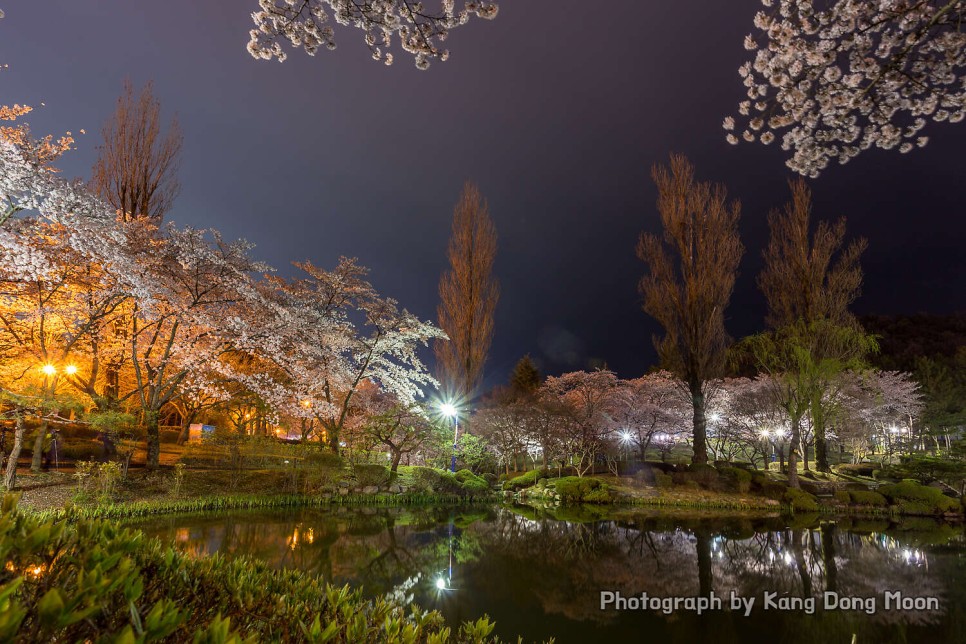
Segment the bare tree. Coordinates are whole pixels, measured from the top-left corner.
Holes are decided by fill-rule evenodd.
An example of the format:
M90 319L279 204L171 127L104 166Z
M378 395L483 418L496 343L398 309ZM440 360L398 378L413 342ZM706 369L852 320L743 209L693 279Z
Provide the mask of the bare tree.
M726 190L722 185L695 181L693 165L682 155L671 155L669 167L655 166L651 173L658 189L658 207L664 230L663 237L648 233L642 233L637 249L638 255L647 265L647 273L639 284L644 298L643 309L661 324L665 332L664 338L653 339L663 366L683 381L693 408L693 464L707 464L705 382L722 375L730 339L724 328L724 313L731 296L743 247L739 239L737 227L741 206L736 200L728 205Z
M439 379L448 393L458 398L471 398L482 379L484 366L493 335L495 309L499 296L499 286L492 273L496 252L496 231L488 212L487 204L474 184L467 182L455 208L451 236L448 249L450 268L442 277L439 286L441 302L438 308L439 325L449 337L449 341L439 340L435 346Z
M859 325L848 308L860 293L863 276L859 260L867 245L866 239L859 239L844 247L846 224L844 217L832 225L825 221L819 222L813 234L811 223L811 192L803 179L789 181L793 199L782 210L769 213L770 241L763 254L765 267L757 280L768 304L767 324L773 329L782 329L803 322L801 328L810 332L827 331L831 326L859 330ZM821 471L829 471L826 428L832 410L828 403L836 397L829 394L837 374L832 371L824 371L833 381L815 382L804 401L807 405L814 433L816 467ZM833 347L843 348L853 358L854 347L844 347L841 343L806 342L802 345L814 349ZM824 359L847 356L816 356L813 363Z
M843 249L846 226L846 218L841 218L833 226L825 221L819 222L813 235L811 231L811 191L803 179L789 181L793 199L780 211L772 211L768 218L771 235L769 243L763 254L765 266L757 281L767 300L769 327L776 328L801 320L808 322L823 318L835 324L854 325L855 319L848 308L860 294L863 275L858 261L867 246L866 240L859 238Z
M183 138L176 119L171 121L166 133L162 133L159 101L154 97L151 82L147 83L137 95L129 79L124 84L115 112L102 129L103 141L92 172L92 188L119 211L119 216L126 221L138 218L149 218L159 223L170 209L181 187L176 177Z

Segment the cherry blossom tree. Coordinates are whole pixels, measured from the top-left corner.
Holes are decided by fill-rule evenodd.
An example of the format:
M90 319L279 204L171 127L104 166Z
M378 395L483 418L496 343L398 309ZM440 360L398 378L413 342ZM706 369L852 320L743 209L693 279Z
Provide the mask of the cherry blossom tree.
M637 448L639 460L645 460L647 451L657 439L664 439L684 431L691 421L690 401L684 396L682 383L672 374L666 371L660 371L639 378L626 381L620 389L619 398L615 403L614 420L619 427L621 438Z
M423 2L407 0L366 0L362 2L351 0L259 0L260 10L251 14L256 27L251 30L248 51L254 58L284 61L287 56L281 45L286 40L295 48L301 47L308 55L314 55L321 47L332 51L336 48L334 24L350 26L365 32L365 42L372 54L373 59L391 65L394 59L390 50L396 40L402 50L413 56L417 69L426 69L432 60L447 61L450 51L442 46L451 30L465 24L474 16L485 19L494 19L499 11L496 2L461 1L459 11L455 0L442 0L438 9L427 8Z
M567 373L557 377L548 377L543 386L544 391L561 402L565 410L561 425L563 440L579 477L591 471L604 448L607 437L618 428L614 420L614 408L618 401L622 384L610 370L597 370L592 372L579 371Z
M902 372L874 370L864 374L861 379L861 386L863 390L861 416L874 432L873 438L880 442L887 455L892 455L898 448L911 445L916 421L924 406L923 397L919 389L919 385L910 374Z
M350 416L354 396L365 381L373 382L404 405L412 405L423 395L423 387L439 384L428 372L418 353L418 348L443 335L437 327L400 308L394 299L381 297L366 279L368 271L353 259L342 258L335 271L326 271L308 262L295 264L308 276L297 280L276 282L284 304L285 325L281 335L282 350L273 357L287 376L306 412L320 422L330 447L335 451L339 450L340 434Z
M929 142L923 131L928 121L957 123L966 116L966 33L960 28L966 16L966 3L961 0L884 0L876 3L851 0L761 0L765 8L754 17L755 32L745 37L744 47L755 56L738 68L748 95L738 106L739 117L724 119L727 140L735 145L740 140L770 144L780 136L782 149L793 153L786 165L805 176L816 177L834 160L844 163L871 147L908 152Z

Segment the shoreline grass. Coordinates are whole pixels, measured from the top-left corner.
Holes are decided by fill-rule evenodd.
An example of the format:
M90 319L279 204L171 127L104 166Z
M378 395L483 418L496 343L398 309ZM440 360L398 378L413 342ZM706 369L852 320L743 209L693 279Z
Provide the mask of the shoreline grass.
M498 499L494 496L480 497L418 493L414 494L377 494L371 495L355 494L327 497L307 495L222 495L203 498L181 499L165 499L142 501L119 502L108 505L78 506L53 510L36 510L22 507L21 511L45 519L126 519L175 514L186 514L233 510L354 506L402 507L475 505L495 503Z

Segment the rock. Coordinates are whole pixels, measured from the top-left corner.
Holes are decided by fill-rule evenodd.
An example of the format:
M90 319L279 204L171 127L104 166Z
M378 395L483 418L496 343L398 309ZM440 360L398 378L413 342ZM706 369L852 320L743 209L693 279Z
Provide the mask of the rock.
M362 489L362 493L366 495L373 495L379 493L379 488L376 486L367 486Z
M389 487L388 492L394 494L399 494L403 491L402 490L401 486L397 485L394 484Z
M345 496L349 494L349 489L346 487L340 487L338 490L338 494L341 496Z

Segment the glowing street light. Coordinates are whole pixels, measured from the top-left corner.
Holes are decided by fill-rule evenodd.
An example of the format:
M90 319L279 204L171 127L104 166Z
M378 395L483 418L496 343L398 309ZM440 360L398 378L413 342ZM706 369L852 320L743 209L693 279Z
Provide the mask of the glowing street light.
M441 590L445 590L447 586L446 581L446 580L441 577L437 579L436 584L437 589Z
M621 440L626 443L626 442L630 442L632 440L632 436L629 432L625 431L621 433Z
M66 374L70 375L74 375L77 373L78 369L75 365L68 365L65 369Z
M47 363L41 367L41 371L47 376L52 376L56 374L56 368L53 364Z
M442 403L439 407L442 414L453 419L455 428L454 430L453 451L451 458L451 472L455 473L456 463L456 457L458 434L458 409L451 403Z

